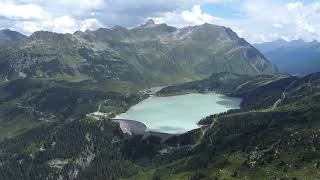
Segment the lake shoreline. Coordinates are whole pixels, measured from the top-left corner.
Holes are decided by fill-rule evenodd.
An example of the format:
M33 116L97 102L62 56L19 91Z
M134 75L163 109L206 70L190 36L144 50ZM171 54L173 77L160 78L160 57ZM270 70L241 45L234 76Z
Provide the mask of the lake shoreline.
M201 93L197 92L198 93L189 93L166 97L161 96L151 95L147 98L133 106L130 107L127 112L118 114L112 119L122 119L134 121L139 122L143 124L147 127L146 132L156 132L176 135L181 134L199 128L197 124L201 119L213 114L217 114L232 109L240 109L240 106L242 99L228 96L212 92ZM176 106L182 106L178 111L182 109L185 110L192 108L198 108L204 106L204 110L199 109L200 113L196 111L197 116L194 116L195 119L191 121L179 122L178 117L182 114L174 116L169 117L163 114L168 114L164 111L158 115L164 117L155 121L150 118L141 118L131 117L130 113L137 111L143 111L142 114L146 114L148 112L154 112L161 111L157 108L162 108L157 104L162 104L166 107L171 105L167 98L170 100L180 101ZM155 129L155 124L150 126L150 123L159 123L159 121L169 121L170 122L165 122L162 128L158 126ZM202 104L196 103L196 107L192 107L192 103L190 106L190 102L196 102L200 100L205 102ZM156 107L153 109L149 110L147 109L154 105L151 103L155 100ZM180 124L187 124L188 127L181 127ZM199 115L202 111L207 112L203 115ZM172 117L177 117L173 122ZM196 97L197 101L191 100ZM211 104L210 98L213 100ZM190 124L193 122L192 128ZM188 98L185 100L181 98ZM173 107L175 109L175 103ZM187 128L183 130L181 128Z

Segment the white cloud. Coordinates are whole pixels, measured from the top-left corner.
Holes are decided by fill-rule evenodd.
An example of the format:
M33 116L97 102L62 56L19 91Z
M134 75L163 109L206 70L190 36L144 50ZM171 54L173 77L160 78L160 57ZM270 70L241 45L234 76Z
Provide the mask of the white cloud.
M72 33L78 30L84 31L87 30L92 30L97 29L104 26L98 20L93 18L81 20L75 20L77 19L70 17L72 16L64 16L56 18L55 18L52 23L53 23L52 31L60 33Z
M197 0L197 3L206 3L215 4L219 4L223 3L224 4L233 2L235 0Z
M48 29L44 27L46 27L45 23L41 23L32 21L20 21L16 23L15 23L12 28L14 30L21 32L21 33L30 34L33 32L41 30L45 30Z
M167 24L175 26L180 27L191 25L198 25L206 23L210 23L219 24L221 19L217 17L211 15L207 13L203 13L200 5L194 5L190 11L186 10L181 12L182 13L171 12L160 15L162 16L156 17L150 17L152 18L158 23L167 23Z
M278 23L276 23L272 25L274 28L282 29L283 27L283 25Z
M96 19L92 18L88 19L86 19L80 22L80 25L78 29L82 31L89 30L94 30L105 26L102 23Z
M296 2L292 3L293 2L289 3L286 5L288 10L290 11L298 8L302 8L304 6L303 3L304 2Z
M57 0L57 2L58 4L63 6L64 7L75 9L88 10L102 9L104 7L105 3L103 0Z
M35 4L16 4L9 2L0 2L0 16L10 19L21 20L33 20L33 19L37 20L41 19L48 18L49 14L42 8L39 6Z
M315 39L320 40L320 2L314 2L307 4L298 1L296 2L284 3L283 1L273 0L246 0L242 1L239 1L235 12L241 14L241 16L235 17L218 17L202 11L200 5L196 5L190 10L186 10L179 13L175 11L164 13L155 18L156 22L166 23L180 27L182 26L203 24L205 22L230 27L242 37L253 43L258 42L275 40L280 38L284 38L287 40L299 39L300 38L311 41ZM225 3L229 1L218 0L214 0L210 2L221 3ZM211 0L200 0L198 2L208 2Z
M206 22L230 27L242 37L246 38L250 42L257 42L274 40L278 38L284 37L288 40L300 38L307 40L320 39L320 1L314 1L308 2L300 0L191 0L175 0L170 2L161 0L129 0L54 0L0 0L0 28L11 28L29 34L37 30L46 30L60 32L72 32L78 30L94 29L105 26L111 27L114 25L119 25L131 27L141 23L148 18L154 18L157 23L165 23L179 27L202 24ZM218 11L207 11L212 7L221 7L226 8L230 8L230 14L226 15ZM219 18L218 13L223 15Z
M314 2L307 4L300 2L283 3L282 1L278 1L272 0L268 1L264 0L246 0L240 8L244 14L243 18L239 19L228 19L228 25L231 27L238 27L243 30L242 35L248 40L253 43L255 42L270 41L285 37L286 40L301 39L300 38L310 41L315 39L320 40L320 2Z
M25 34L30 34L36 31L42 30L46 30L61 33L72 33L78 30L84 31L88 29L93 30L104 26L98 19L93 18L94 14L90 14L90 18L75 17L70 15L55 16L55 14L48 13L42 6L32 3L28 2L20 3L14 3L6 1L2 2L0 1L0 20L4 19L9 23L9 27L1 27L4 28L10 28L16 30ZM67 4L73 2L74 4L78 3L78 7L89 6L85 8L93 7L92 8L99 6L99 0L93 0L92 2L87 0L82 0L78 2L68 0L63 2Z
M53 30L63 32L74 30L74 24L61 24L60 22L65 21L74 22L69 18L65 18L68 16L74 19L77 24L76 27L83 29L87 27L89 28L105 26L111 27L115 25L120 25L128 27L134 26L142 22L146 17L153 16L167 12L171 12L178 8L190 3L190 1L180 0L175 0L169 3L162 0L152 0L148 1L144 0L137 0L133 1L123 0L0 0L0 29L7 28L19 30L27 34L33 33L31 31L36 29Z
M96 19L92 18L82 20L78 20L68 15L67 15L55 18L50 18L37 21L18 21L13 25L12 29L13 29L26 34L30 34L36 31L44 30L51 31L59 33L73 33L78 30L84 31L87 30L94 30L99 28L104 27L104 25Z
M50 8L54 7L55 9L61 8L57 11L61 11L59 13L72 15L73 16L84 18L88 18L90 16L95 16L96 14L96 12L103 12L108 8L107 5L107 1L105 0L55 0L54 3L49 4Z
M77 29L77 23L75 19L69 16L63 16L53 19L53 26L52 31L62 33L75 32Z
M205 13L202 12L200 5L194 5L191 11L183 11L181 14L182 19L186 22L195 25L202 24L208 22L214 22L214 20L219 20L219 18L217 18L209 14Z

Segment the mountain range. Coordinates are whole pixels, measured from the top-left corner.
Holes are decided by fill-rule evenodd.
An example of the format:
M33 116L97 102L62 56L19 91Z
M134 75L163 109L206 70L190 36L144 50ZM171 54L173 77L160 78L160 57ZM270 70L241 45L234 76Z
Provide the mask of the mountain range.
M208 24L179 28L172 27L165 24L156 24L150 19L147 23L131 29L117 26L110 29L102 28L95 31L77 32L73 34L61 34L50 32L40 31L18 41L12 37L13 42L4 47L0 48L0 76L2 80L10 80L28 77L35 78L60 79L78 81L91 79L96 80L104 80L109 79L133 82L143 84L164 84L190 81L207 77L212 73L225 72L232 72L242 74L271 74L278 73L278 69L273 65L256 49L243 39L238 37L230 28Z
M278 66L280 70L294 75L305 75L311 73L320 71L320 44L318 41L306 42L302 40L294 40L289 42L282 39L280 40L258 44L253 45L270 60L274 64Z

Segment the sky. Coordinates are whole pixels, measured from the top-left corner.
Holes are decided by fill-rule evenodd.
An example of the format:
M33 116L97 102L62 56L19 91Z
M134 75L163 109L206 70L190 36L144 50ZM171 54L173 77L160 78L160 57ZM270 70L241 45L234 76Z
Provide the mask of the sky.
M286 40L303 39L307 41L320 40L320 0L228 0L0 0L0 29L10 29L18 31L24 34L29 35L36 31L43 30L51 31L61 33L72 33L78 30L94 30L101 27L110 28L116 25L120 25L129 28L136 26L143 23L150 18L154 19L156 23L166 23L173 26L180 27L208 23L220 25L232 28L237 34L252 43L257 43L276 40L281 38Z

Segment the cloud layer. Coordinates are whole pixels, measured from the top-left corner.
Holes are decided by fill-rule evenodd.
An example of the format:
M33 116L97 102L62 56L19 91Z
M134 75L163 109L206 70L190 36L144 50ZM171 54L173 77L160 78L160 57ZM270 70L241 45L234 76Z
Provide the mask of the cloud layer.
M202 24L206 22L230 27L234 30L241 36L252 42L268 41L280 38L288 40L302 38L306 40L320 39L320 2L310 0L306 1L274 0L175 0L170 2L161 0L137 0L133 1L123 0L57 0L53 1L35 0L0 0L0 29L8 28L19 31L26 34L30 34L39 30L45 30L63 33L71 33L77 30L96 29L100 27L111 27L115 25L121 25L127 27L132 27L144 22L147 18L154 18L156 22L166 23L179 27ZM229 10L228 13L218 12L220 7Z
M314 2L307 4L300 2L283 2L268 0L269 1L259 0L246 0L239 4L238 7L237 16L231 18L219 17L206 13L201 10L202 6L198 5L194 5L192 9L184 11L180 13L174 12L168 12L154 19L158 22L165 22L169 24L177 26L196 25L206 22L230 27L241 36L252 42L262 42L275 40L281 38L287 40L300 39L304 39L308 41L316 40L320 40L320 2Z

